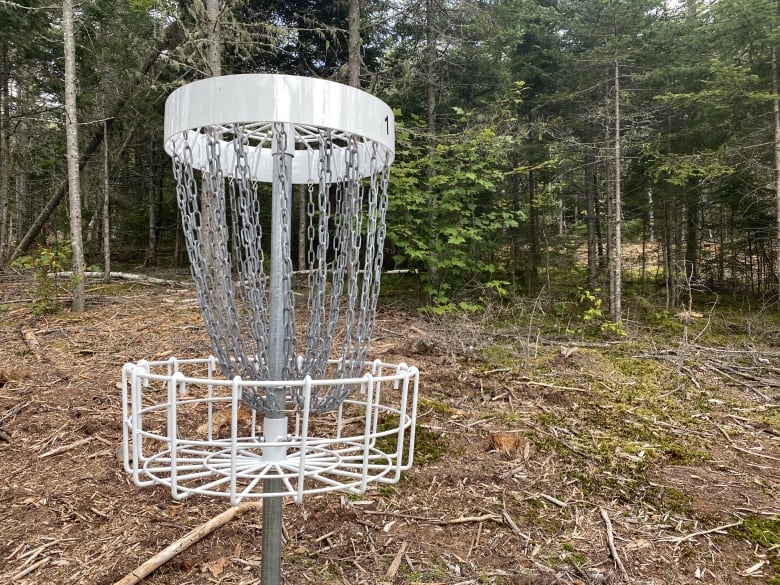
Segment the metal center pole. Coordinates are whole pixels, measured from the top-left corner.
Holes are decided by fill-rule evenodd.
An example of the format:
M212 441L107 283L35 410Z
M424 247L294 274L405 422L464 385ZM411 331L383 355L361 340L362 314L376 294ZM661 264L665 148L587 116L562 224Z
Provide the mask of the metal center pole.
M294 130L291 124L275 124L273 134L273 159L271 237L269 288L269 318L270 324L268 354L269 375L271 380L282 380L284 376L284 366L286 359L286 319L292 317L286 314L287 299L285 281L291 275L286 275L285 253L289 253L290 221L292 190L292 180L291 173L294 148ZM264 497L262 530L261 585L280 585L281 571L282 517L282 496ZM263 426L265 442L275 442L286 439L287 419L284 412L287 389L281 387L267 391L271 408L266 414ZM279 461L286 458L286 449L269 447L263 450L263 456L266 461ZM269 478L264 480L264 493L281 493L281 479Z

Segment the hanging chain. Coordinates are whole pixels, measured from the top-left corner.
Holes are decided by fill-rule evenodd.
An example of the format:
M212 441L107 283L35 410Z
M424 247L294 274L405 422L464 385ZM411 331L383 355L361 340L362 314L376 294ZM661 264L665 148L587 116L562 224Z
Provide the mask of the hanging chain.
M267 186L255 183L251 171L262 163L255 158L271 143L278 154L272 161L280 195L284 348L284 363L281 369L284 379L358 378L363 369L374 324L383 256L389 175L388 152L375 143L328 129L305 129L314 144L311 154L315 174L308 178L304 221L308 294L306 301L305 336L299 340L296 330L291 234L292 210L290 197L292 178L289 154L302 155L300 150L287 151L293 138L305 143L297 127L275 123L260 128L234 124L191 132L173 157L176 192L193 277L215 354L225 375L260 380L269 380L268 343L271 326L269 312L268 270L262 221L268 214ZM311 395L311 413L336 409L355 387L336 382L330 387L320 387ZM280 407L269 403L266 393L250 389L244 393L244 401L254 409L267 412ZM303 394L292 388L289 398L299 409L303 407ZM193 160L204 158L204 168L195 168ZM195 157L194 148L203 153L206 157ZM336 360L332 370L329 360Z

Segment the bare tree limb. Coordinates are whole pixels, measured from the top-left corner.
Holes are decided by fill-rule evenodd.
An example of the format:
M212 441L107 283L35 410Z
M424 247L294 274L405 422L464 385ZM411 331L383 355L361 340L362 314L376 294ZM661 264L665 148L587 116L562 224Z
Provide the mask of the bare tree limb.
M262 508L262 502L251 502L232 507L197 527L148 560L115 583L115 585L135 585L158 568L206 536L243 513L252 510L258 510Z

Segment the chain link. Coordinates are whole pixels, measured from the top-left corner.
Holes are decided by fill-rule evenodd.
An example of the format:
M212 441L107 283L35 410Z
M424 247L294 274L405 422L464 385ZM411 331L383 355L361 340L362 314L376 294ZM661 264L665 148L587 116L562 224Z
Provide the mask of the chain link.
M284 328L284 364L280 370L286 380L356 378L362 374L374 324L383 256L389 173L388 153L383 147L357 136L340 134L328 128L313 129L275 123L263 127L263 135L240 124L200 129L173 155L173 172L177 183L176 194L193 277L208 334L224 375L257 380L269 380L269 333L273 327ZM271 230L262 223L269 213L271 188L253 181L251 169L260 164L248 155L254 144L275 144L276 152L286 153L289 137L310 148L311 139L300 139L305 129L307 138L316 133L314 150L308 154L316 161L316 175L308 179L305 210L305 254L308 292L305 303L306 317L297 323L293 285L292 238L293 208L286 195L293 178L288 155L273 156L280 194L284 314L282 323L270 323L266 234ZM335 410L354 389L353 385L336 382L329 387L320 387L311 398L311 412ZM262 390L251 389L244 392L244 401L253 409L267 412L278 408ZM303 408L303 394L290 386L286 408ZM206 149L206 168L194 168L193 148ZM305 334L297 334L297 326L305 326ZM297 156L307 155L300 149L292 152ZM296 136L287 137L288 127Z

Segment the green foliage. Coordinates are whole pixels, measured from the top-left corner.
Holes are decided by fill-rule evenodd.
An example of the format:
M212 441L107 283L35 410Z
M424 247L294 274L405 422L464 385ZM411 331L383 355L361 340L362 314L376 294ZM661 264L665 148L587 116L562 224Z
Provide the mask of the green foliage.
M469 282L484 281L488 289L500 295L507 293L509 281L500 276L503 269L502 257L496 253L506 242L508 233L518 227L525 218L523 211L513 210L505 195L505 181L508 165L507 154L515 139L508 135L499 134L492 124L468 124L460 133L441 137L432 158L426 157L426 145L414 139L410 131L401 129L398 133L398 158L391 173L391 196L388 217L388 235L397 264L422 270L423 289L434 313L443 313L457 310L476 311L483 306L477 302L457 302L458 296Z
M612 337L617 336L621 337L627 335L622 322L613 322L607 319L602 307L603 301L598 295L599 290L592 291L582 288L578 288L578 306L581 312L579 316L583 323L582 332L591 331L596 331L607 336Z
M441 456L445 449L446 445L443 435L439 432L418 424L415 428L415 437L414 458L415 464L425 465L436 460ZM381 437L377 440L377 448L387 453L392 453L396 451L398 446L397 441L397 433L392 435ZM379 432L391 429L396 429L399 423L397 416L380 422L377 428ZM407 443L410 439L408 431L405 437Z
M769 551L776 551L780 546L780 519L776 517L747 516L741 525L732 529L735 534L746 539L751 543ZM780 573L780 555L766 555L771 559L770 563L772 568L775 573ZM767 583L770 585L780 585L780 576L773 576Z
M13 263L14 266L32 271L37 285L34 291L31 305L35 314L45 314L57 312L60 308L56 297L56 286L53 274L59 272L70 260L70 245L68 241L62 241L55 245L45 246L39 246L34 253L20 257Z

